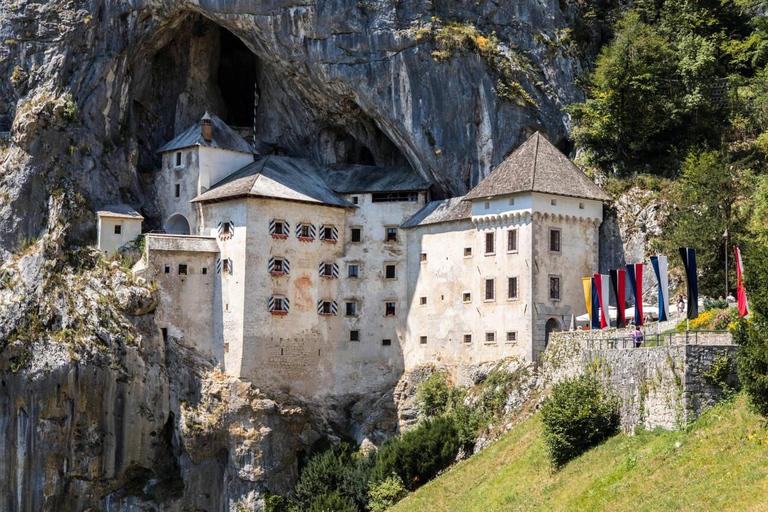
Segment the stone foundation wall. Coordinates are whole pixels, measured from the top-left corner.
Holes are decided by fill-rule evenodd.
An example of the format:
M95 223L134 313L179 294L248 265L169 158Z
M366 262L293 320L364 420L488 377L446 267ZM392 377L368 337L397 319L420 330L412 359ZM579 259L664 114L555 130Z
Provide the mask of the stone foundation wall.
M631 433L639 424L648 429L659 427L670 429L680 429L700 416L702 412L713 406L722 396L722 389L707 380L704 375L718 359L726 355L733 358L738 347L731 344L674 345L633 349L588 349L584 341L586 333L559 333L554 336L542 369L545 377L554 382L588 371L594 371L608 387L621 398L621 423L624 430ZM737 381L734 364L728 381L734 385Z

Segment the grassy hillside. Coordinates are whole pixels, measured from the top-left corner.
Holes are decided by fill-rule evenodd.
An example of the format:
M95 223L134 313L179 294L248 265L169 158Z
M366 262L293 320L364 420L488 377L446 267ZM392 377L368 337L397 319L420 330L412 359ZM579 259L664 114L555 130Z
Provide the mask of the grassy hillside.
M516 427L488 449L457 465L447 473L421 488L394 508L394 512L550 510L630 510L634 512L649 510L768 510L768 431L760 418L749 410L744 396L739 394L734 401L720 404L684 432L646 432L633 436L619 435L570 463L557 473L552 473L541 437L542 425L538 414Z

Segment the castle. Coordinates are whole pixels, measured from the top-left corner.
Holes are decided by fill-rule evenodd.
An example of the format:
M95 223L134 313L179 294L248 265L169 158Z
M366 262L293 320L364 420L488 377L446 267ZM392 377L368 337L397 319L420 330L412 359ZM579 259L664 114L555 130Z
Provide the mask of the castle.
M493 361L510 355L538 361L551 331L562 329L568 316L585 312L581 278L598 270L598 231L607 196L541 134L535 133L465 196L430 202L430 183L408 167L346 166L326 168L296 157L255 155L246 141L215 116L206 114L195 124L159 149L163 166L156 176L165 233L147 233L142 272L159 287L160 302L155 317L164 337L173 337L206 355L227 373L251 381L258 387L309 397L378 391L394 384L404 370L432 361L455 365ZM142 217L125 215L120 222L139 224ZM102 238L119 245L119 232ZM106 230L117 229L114 222L103 222ZM135 228L124 227L120 231L135 234ZM108 219L112 208L99 213Z

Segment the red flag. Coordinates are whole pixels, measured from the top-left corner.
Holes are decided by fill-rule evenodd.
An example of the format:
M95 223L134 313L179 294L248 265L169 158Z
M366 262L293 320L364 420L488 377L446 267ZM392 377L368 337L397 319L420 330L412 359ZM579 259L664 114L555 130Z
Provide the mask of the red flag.
M736 257L737 279L737 301L739 316L741 318L749 318L749 314L746 293L743 281L743 269L740 251L738 247L734 246L734 249Z

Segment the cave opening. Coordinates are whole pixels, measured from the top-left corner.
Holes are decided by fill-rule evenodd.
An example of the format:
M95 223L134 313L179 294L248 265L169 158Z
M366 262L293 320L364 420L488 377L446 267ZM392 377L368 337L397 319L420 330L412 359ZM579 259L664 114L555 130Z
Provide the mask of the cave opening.
M227 112L222 118L229 126L252 128L255 93L257 57L251 52L239 38L224 28L220 28L220 52L217 76L220 91Z

